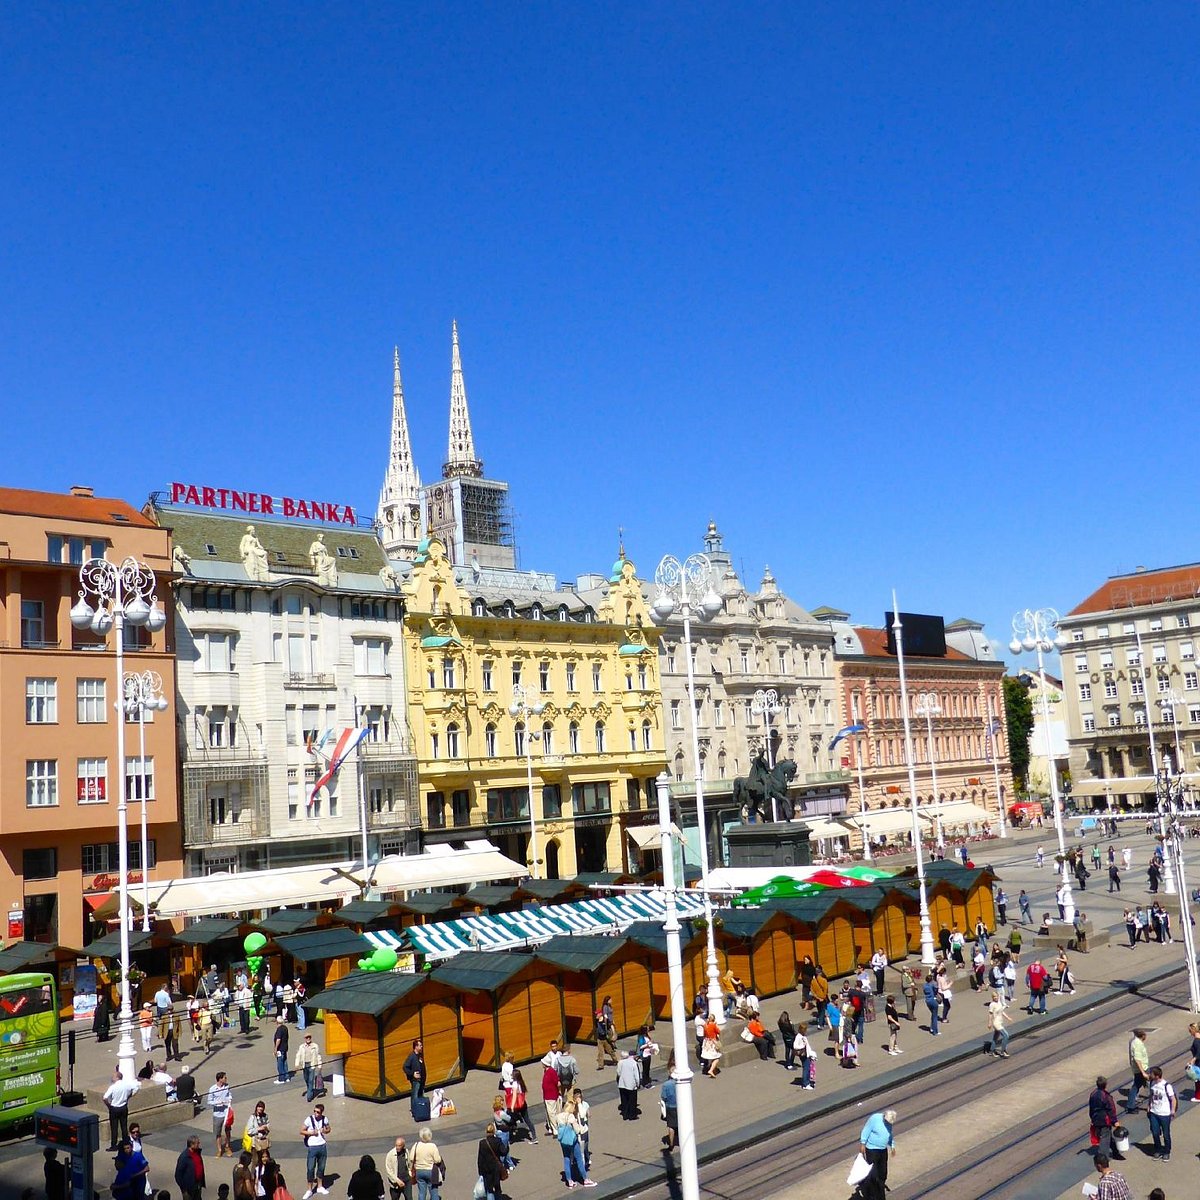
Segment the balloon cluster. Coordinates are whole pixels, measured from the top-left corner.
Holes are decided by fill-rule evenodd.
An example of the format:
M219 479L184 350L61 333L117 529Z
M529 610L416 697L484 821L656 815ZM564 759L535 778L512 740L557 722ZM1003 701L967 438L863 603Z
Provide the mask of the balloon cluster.
M389 972L395 968L398 961L396 950L382 947L374 950L369 957L358 960L357 966L360 970L372 972Z
M268 938L260 932L254 932L246 936L243 943L243 948L247 956L246 961L248 970L252 978L257 978L262 965L263 959L260 951L266 946Z

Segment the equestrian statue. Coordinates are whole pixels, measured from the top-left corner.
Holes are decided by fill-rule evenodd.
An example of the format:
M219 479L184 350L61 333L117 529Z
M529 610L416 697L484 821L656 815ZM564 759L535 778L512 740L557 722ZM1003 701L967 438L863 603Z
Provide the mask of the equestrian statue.
M797 764L791 759L780 759L773 768L768 765L765 755L760 751L752 761L749 776L735 778L733 785L733 800L739 807L743 823L755 823L775 819L767 816L772 810L772 800L780 820L791 821L795 815L794 806L788 794L788 785L797 773Z

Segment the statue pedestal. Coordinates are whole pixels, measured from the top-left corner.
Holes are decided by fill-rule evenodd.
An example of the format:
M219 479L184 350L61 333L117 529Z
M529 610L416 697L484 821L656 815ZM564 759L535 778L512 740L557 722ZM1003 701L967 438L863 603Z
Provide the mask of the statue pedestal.
M810 829L802 820L790 822L772 822L731 826L725 832L729 848L729 867L790 867L811 865Z

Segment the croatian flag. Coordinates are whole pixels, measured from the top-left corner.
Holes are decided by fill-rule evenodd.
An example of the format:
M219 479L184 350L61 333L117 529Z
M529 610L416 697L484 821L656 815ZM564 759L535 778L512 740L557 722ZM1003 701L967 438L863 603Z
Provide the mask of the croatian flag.
M321 789L333 781L338 771L345 761L367 735L369 730L365 727L347 729L342 732L328 761L325 772L317 780L308 800L308 807L312 805Z
M839 731L830 743L828 748L830 752L835 748L839 741L848 736L866 731L866 725L859 723L846 726Z

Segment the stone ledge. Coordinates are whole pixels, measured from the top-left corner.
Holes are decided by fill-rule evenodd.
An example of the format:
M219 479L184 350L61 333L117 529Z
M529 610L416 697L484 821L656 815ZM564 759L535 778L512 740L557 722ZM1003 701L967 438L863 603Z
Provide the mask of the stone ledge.
M189 1121L195 1116L196 1110L192 1103L167 1102L165 1085L146 1082L142 1082L140 1089L131 1099L129 1105L129 1121L138 1121L144 1133L149 1133ZM108 1137L108 1110L103 1100L104 1088L88 1088L86 1094L86 1105L89 1110L97 1114L101 1123L101 1139Z

